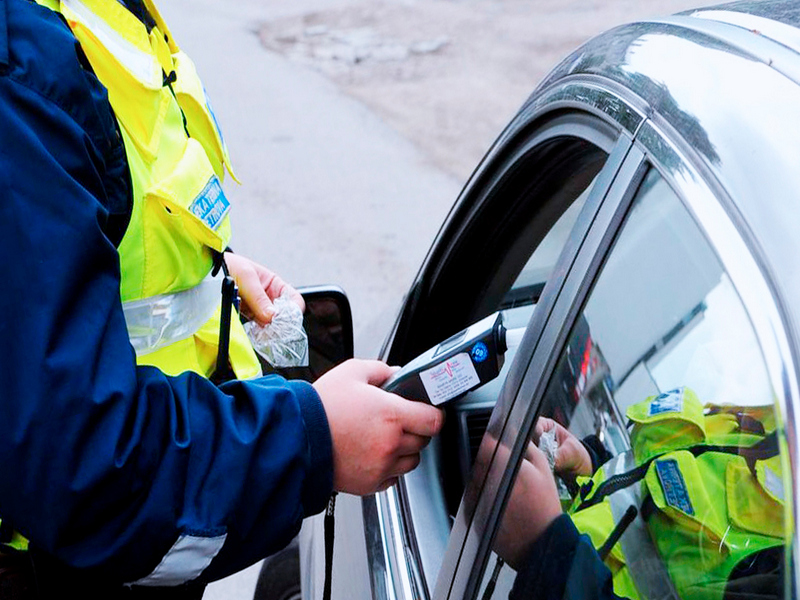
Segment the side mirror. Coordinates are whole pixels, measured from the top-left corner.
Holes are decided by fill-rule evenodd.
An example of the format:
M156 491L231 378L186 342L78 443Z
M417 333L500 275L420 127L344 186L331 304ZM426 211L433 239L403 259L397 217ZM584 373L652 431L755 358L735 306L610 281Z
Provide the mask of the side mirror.
M354 335L351 309L349 299L341 288L334 286L316 286L299 288L306 305L304 316L304 327L308 336L309 348L309 367L274 368L263 360L261 365L265 373L277 373L289 379L301 379L312 382L332 368L354 356Z

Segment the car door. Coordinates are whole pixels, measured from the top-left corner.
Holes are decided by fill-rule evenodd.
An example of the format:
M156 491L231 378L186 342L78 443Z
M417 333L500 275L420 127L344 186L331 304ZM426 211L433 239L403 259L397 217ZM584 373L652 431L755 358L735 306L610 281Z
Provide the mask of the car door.
M738 408L739 417L767 423L767 431L783 437L786 401L794 392L784 319L748 238L742 232L724 198L674 139L619 96L585 82L567 81L522 110L474 176L446 224L410 294L383 356L399 365L480 318L500 309L510 327L524 331L498 379L448 407L448 428L423 456L423 464L395 488L362 502L373 598L447 598L506 597L517 573L497 560L492 547L516 498L520 468L539 416L554 418L580 438L596 436L611 456L621 456L631 449L630 411L647 399L687 388L705 410L724 403ZM754 493L766 498L771 512L786 512L783 489L792 489L785 451L761 466ZM770 560L782 562L790 536L783 523L769 522L770 532L742 533L742 517L727 511L723 519L739 520L738 545L761 544L761 549L781 548ZM633 567L630 579L667 595L714 570L705 566L673 583L663 547L652 554L662 576L647 585ZM559 482L565 508L572 500L566 481ZM735 565L717 571L717 578L729 577ZM700 519L698 528L710 529L710 521Z
M542 416L559 422L578 439L596 438L607 453L600 478L558 477L560 499L575 524L600 550L615 535L622 536L604 549L618 594L657 598L720 598L759 593L772 598L791 594L793 538L787 429L795 392L787 320L772 290L776 288L758 260L758 245L745 234L723 192L705 180L689 148L649 120L637 130L636 137L569 267L547 318L533 315L524 341L536 342L524 367L515 361L520 383L506 381L495 408L508 416L493 415L480 449L435 588L435 598L506 598L518 575L494 552L511 531L523 536L528 522L538 519L534 497L525 502L526 449L537 440L536 424ZM620 527L624 515L612 496L592 504L597 486L614 475L629 474L638 466L638 480L623 487L640 495L622 505L635 506L637 517ZM611 471L627 457L636 457L627 469ZM566 582L571 572L563 569L556 578ZM754 458L751 449L757 445L766 452Z
M642 116L612 95L593 86L574 84L561 89L557 98L539 99L522 109L471 180L444 227L411 292L383 355L391 364L401 364L487 314L500 310L515 342L507 354L504 369L496 381L473 392L447 408L447 427L423 455L423 464L395 488L362 501L372 596L382 598L433 597L435 588L457 569L458 547L471 525L469 511L483 483L473 467L484 431L501 432L511 413L511 405L505 402L522 383L521 377L541 338L530 332L547 322L569 272L597 219L618 219L618 214L600 210L619 173L629 178L632 135Z

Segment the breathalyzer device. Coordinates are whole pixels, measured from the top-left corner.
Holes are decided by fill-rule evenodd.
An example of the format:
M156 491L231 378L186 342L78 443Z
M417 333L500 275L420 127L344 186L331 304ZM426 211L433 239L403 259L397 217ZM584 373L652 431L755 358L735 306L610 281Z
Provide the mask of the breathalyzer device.
M506 333L501 312L497 312L468 327L420 355L400 369L383 384L382 388L408 399L426 402L438 406L457 398L497 377L503 365L505 353L507 349Z

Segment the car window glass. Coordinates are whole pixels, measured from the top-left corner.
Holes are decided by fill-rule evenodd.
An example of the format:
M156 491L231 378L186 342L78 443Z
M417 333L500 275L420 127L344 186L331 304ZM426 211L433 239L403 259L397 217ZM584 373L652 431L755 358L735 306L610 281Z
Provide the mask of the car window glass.
M507 598L515 581L519 591L543 581L555 586L578 580L593 594L601 559L608 567L615 594L631 598L723 599L755 596L771 598L783 597L782 569L785 544L783 478L772 392L753 329L727 274L692 217L657 172L651 171L641 185L631 211L558 358L502 517L481 589L484 597ZM569 547L571 533L586 535L585 541ZM553 529L544 529L555 517L559 520Z

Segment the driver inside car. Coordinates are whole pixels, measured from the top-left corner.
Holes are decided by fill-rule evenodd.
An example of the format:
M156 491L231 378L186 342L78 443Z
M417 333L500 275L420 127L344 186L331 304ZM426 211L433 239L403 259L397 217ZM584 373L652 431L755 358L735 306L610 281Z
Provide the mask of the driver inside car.
M581 441L555 421L541 416L532 437L545 449L544 437L555 439L550 457L532 442L528 445L493 548L517 573L510 599L679 598L686 600L733 600L746 597L782 598L784 548L783 497L780 461L773 408L702 404L690 387L683 387L652 397L628 407L631 449L612 457L594 435ZM571 500L564 512L553 472L570 487Z

